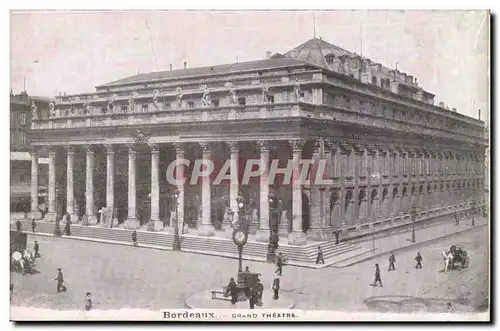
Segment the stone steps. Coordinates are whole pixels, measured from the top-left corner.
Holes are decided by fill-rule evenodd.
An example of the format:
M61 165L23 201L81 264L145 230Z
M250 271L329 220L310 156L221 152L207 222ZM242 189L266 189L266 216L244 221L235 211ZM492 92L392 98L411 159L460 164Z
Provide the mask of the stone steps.
M182 249L188 250L194 252L209 252L215 255L230 256L238 256L238 250L232 239L216 237L201 237L189 235L180 235ZM132 231L120 228L105 228L97 226L87 226L73 225L71 228L72 236L84 238L90 238L105 241L127 243L132 243L131 237ZM317 244L311 244L304 246L293 246L284 244L279 246L278 251L283 253L287 258L289 262L295 262L304 264L315 263L317 255ZM137 235L139 245L151 246L168 249L171 249L174 239L174 235L163 232L151 232L138 230ZM322 248L325 260L339 255L358 250L359 246L353 245L345 242L335 245L334 241L320 243ZM243 255L251 258L262 259L266 259L268 243L256 242L250 241L244 246ZM40 233L53 234L55 224L39 221L35 230ZM22 220L23 230L27 232L31 229L31 221L27 220ZM15 224L12 224L10 228L15 229ZM65 226L61 226L62 232Z

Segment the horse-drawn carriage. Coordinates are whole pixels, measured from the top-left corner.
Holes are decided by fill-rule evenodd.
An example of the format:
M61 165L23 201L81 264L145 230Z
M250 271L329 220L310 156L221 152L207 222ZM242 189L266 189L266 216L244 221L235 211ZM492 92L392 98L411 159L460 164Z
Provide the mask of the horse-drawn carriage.
M28 273L32 273L33 268L35 265L35 259L34 254L27 249L27 237L26 233L11 231L10 234L10 250L11 270L22 273L23 275L28 272Z
M470 262L470 258L466 251L461 247L454 245L452 245L448 251L443 251L443 256L445 263L445 267L444 271L446 272L450 269L456 269L458 265L462 268L467 268Z

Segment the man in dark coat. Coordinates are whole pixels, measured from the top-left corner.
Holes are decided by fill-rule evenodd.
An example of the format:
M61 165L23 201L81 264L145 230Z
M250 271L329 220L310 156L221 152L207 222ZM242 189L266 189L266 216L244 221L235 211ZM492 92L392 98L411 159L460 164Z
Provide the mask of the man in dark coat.
M459 213L455 213L455 217L456 225L459 225L460 221L458 214Z
M276 262L277 267L277 271L281 277L282 275L282 269L284 262L284 258L281 252L278 255L277 260L277 264Z
M237 302L237 285L233 277L231 277L228 285L226 288L226 295L230 295L231 297L231 303L234 304Z
M21 232L22 228L22 224L20 220L18 218L16 221L16 228L17 232Z
M254 283L256 295L255 305L256 303L258 306L262 306L262 299L264 288L259 278L257 278L255 284Z
M272 288L274 292L273 299L275 300L279 299L280 280L278 273L276 273L273 281L273 285Z
M34 247L35 257L36 258L40 257L39 250L39 245L37 241L35 239L34 243Z
M34 218L32 220L32 225L31 223L32 227L32 232L35 233L36 226L36 222Z
M335 240L335 245L338 245L339 243L339 230L335 230L334 232Z
M424 260L423 259L419 252L418 251L416 258L414 259L418 262L417 263L415 267L416 269L420 269L422 268L422 264L420 263Z
M278 249L279 245L279 236L277 232L273 232L273 233L271 237L271 241L273 245L275 252Z
M377 286L377 282L379 282L380 286L380 287L384 287L383 286L381 279L380 273L380 269L378 264L375 264L375 280L373 284L373 286Z
M388 271L395 270L396 270L395 268L395 264L396 260L393 252L391 252L389 258L389 266Z
M57 291L58 293L62 291L64 292L68 289L64 286L64 280L62 270L61 268L58 268L58 274L55 280L57 280Z
M137 246L138 242L137 244L137 234L135 230L134 229L132 233L132 237L133 245L136 246Z
M324 260L323 252L320 246L318 246L318 250L317 255L316 264L319 264L320 260L323 265L325 263Z
M66 216L66 223L64 231L67 236L71 236L71 232L70 227L72 223L71 222L71 218L69 213L67 213Z

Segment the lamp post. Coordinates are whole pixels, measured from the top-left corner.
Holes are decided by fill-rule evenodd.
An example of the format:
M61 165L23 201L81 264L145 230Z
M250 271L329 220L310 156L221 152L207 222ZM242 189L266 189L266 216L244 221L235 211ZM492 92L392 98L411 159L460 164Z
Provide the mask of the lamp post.
M179 251L181 250L181 246L179 234L178 215L178 208L179 202L178 204L179 194L179 190L175 188L174 194L176 206L176 217L174 231L174 239L172 249L175 251Z
M266 257L266 261L272 263L275 261L275 245L273 233L274 228L273 223L274 213L272 212L270 213L269 234L269 238L268 249ZM274 200L271 196L268 201L269 201L269 206L274 206ZM271 207L273 212L275 207Z
M56 189L55 200L55 209L56 207L55 214L55 221L54 236L62 236L61 230L60 227L60 221L58 217L57 209L58 207L57 202L59 193L59 189Z
M414 203L412 206L411 216L412 220L412 237L411 242L414 243L416 242L415 235L415 229L416 213L416 207Z
M472 215L471 226L474 227L475 225L475 217L476 207L476 203L475 198L472 204Z

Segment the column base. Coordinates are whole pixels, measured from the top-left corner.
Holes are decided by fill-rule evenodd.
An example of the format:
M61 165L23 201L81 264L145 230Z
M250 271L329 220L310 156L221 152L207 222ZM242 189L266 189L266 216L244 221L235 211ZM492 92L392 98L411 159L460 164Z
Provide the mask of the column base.
M84 215L82 219L82 225L87 226L95 225L98 223L98 219L97 219L96 215Z
M288 237L289 233L289 228L288 224L284 225L279 225L278 230L278 235L281 237Z
M46 222L54 222L56 221L56 217L57 217L56 213L50 213L50 212L46 214L43 220Z
M163 230L164 226L163 222L158 220L150 220L148 223L148 231L152 231L157 232Z
M125 229L137 229L140 227L140 223L138 219L134 218L130 218L126 220L125 220L123 224Z
M288 244L290 245L301 246L306 244L307 242L307 236L304 232L300 231L301 232L290 232L288 236Z
M215 234L215 229L213 225L211 224L200 224L197 229L197 234L200 236L208 237L216 235Z
M270 229L260 229L256 231L256 241L259 242L269 242L270 233Z
M28 216L29 219L33 219L38 220L42 218L41 216L42 216L41 212L39 210L36 210L29 212L27 216Z
M319 241L327 241L332 239L332 229L320 228L312 228L307 231L307 238L308 240Z

